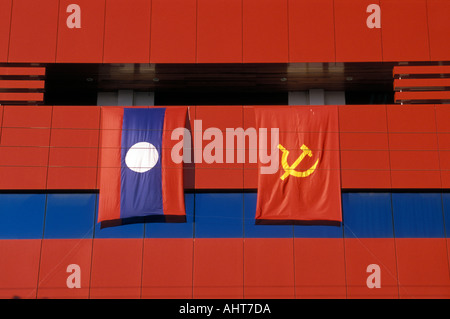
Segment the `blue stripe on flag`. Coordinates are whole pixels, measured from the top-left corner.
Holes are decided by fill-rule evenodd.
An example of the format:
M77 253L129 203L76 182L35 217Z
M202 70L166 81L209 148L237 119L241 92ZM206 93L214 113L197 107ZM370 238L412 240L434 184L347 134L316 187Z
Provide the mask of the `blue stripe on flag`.
M161 161L162 139L165 112L165 108L156 108L152 109L124 109L122 132L121 173L121 218L163 214ZM150 143L157 150L157 160L148 166L149 152L144 151L149 144L144 143ZM155 150L149 154L155 158ZM147 170L153 163L154 165L151 169ZM130 162L135 164L130 166Z

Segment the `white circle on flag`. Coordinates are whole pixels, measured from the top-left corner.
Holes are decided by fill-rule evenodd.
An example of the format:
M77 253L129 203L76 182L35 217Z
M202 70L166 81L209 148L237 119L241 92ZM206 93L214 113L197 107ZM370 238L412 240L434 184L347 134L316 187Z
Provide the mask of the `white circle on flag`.
M153 144L146 142L138 142L131 147L128 151L125 157L125 162L128 168L133 171L138 173L142 173L146 172L150 170L157 164L159 157L158 151Z

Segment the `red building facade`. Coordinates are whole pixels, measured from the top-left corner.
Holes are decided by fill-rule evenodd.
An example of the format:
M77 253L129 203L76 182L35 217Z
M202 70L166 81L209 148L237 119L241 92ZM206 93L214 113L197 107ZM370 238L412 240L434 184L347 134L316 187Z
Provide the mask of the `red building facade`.
M450 226L450 61L450 1L442 0L135 0L39 0L0 0L0 217L0 298L285 298L450 298L450 242L446 231ZM149 108L183 106L187 112L187 127L194 128L194 120L202 120L202 130L191 130L193 141L209 128L217 128L225 134L227 128L255 128L255 107L287 108L300 105L337 105L339 125L339 162L343 221L338 225L312 224L262 225L255 223L258 165L248 161L250 146L245 144L245 162L188 163L184 167L186 222L171 223L164 220L130 223L123 221L112 227L103 227L97 221L101 171L102 135L109 128L102 125L102 109L114 107ZM209 142L202 139L202 150Z

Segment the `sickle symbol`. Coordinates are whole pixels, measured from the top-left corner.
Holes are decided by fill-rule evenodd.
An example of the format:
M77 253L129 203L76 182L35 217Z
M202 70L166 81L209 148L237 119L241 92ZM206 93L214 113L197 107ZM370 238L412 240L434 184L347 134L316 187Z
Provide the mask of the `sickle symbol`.
M285 171L285 173L280 177L282 181L290 175L297 177L306 177L312 174L315 170L318 164L319 158L312 167L305 171L296 171L295 169L300 163L304 158L306 156L312 157L312 152L304 143L301 147L302 153L290 167L287 162L287 158L290 152L284 148L280 143L277 147L283 152L281 162L282 160L282 166Z

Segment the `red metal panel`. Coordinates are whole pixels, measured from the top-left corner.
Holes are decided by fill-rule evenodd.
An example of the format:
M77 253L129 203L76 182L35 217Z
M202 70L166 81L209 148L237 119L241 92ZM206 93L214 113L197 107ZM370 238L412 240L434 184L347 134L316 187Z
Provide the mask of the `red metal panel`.
M345 260L344 259L344 242L342 238L294 238L294 245L295 279L295 290L297 298L325 298L340 299L346 297Z
M96 188L97 178L97 168L93 167L52 167L50 166L48 170L47 182L46 189L85 189L92 190Z
M44 89L45 83L45 81L37 80L30 81L26 80L0 80L0 88L5 89Z
M92 264L90 288L90 298L118 298L122 299L129 298L135 299L140 297L142 270L142 251L143 239L136 239L132 238L120 239L115 238L113 239L94 239L92 260Z
M99 108L94 106L54 106L53 111L52 129L51 138L47 189L96 189L97 178L99 131Z
M428 32L427 17L427 7L426 0L380 0L382 20L382 33L383 61L426 61L430 60Z
M340 137L342 180L342 188L388 188L391 186L390 181L390 169L389 154L388 137L387 133L341 133Z
M439 147L439 151L450 151L450 133L438 133Z
M450 297L450 282L447 250L445 238L396 238L396 244L397 260L398 268L399 290L400 298L431 298L433 299Z
M410 105L406 106L396 105L387 105L388 125L389 132L402 133L431 133L436 132L436 126L435 109L434 105Z
M342 149L340 154L341 156L341 168L342 188L391 188L390 175L389 151L377 150L344 150Z
M34 75L37 76L41 76L45 75L45 67L19 67L13 66L15 67L0 67L0 75L8 75L29 76Z
M439 155L441 172L442 188L450 188L450 107L447 105L436 105L436 122L438 135Z
M422 172L417 170L396 170L396 166L394 162L393 167L391 174L392 188L414 188L412 189L420 188L441 188L442 186L441 178L439 170ZM405 162L401 162L400 165L401 165Z
M194 244L193 297L203 299L215 299L213 298L228 299L243 298L243 238L213 238L209 239L203 238L196 238Z
M450 133L450 105L435 105L436 115L436 120L437 132L441 132Z
M287 0L243 0L243 59L244 63L286 63L288 59L288 17Z
M6 93L0 93L0 101L8 101L8 102L12 101L17 102L19 101L28 102L28 101L33 102L43 101L43 93L29 93L25 92L17 93L12 93L8 92Z
M448 151L441 150L439 154L440 158L441 170L442 188L450 188L450 150Z
M7 62L8 54L9 43L10 31L11 16L12 0L0 0L0 62Z
M100 115L100 108L96 106L54 106L53 111L52 128L64 128L87 129L99 129L100 121L99 123Z
M289 14L289 62L335 62L335 56L334 21L333 0L317 0L313 1L305 0L288 0Z
M293 238L246 238L244 241L244 298L253 299L265 298L268 299L280 299L294 298L294 261Z
M441 188L439 157L437 145L435 109L433 105L407 106L403 106L387 105L390 148L392 187L397 188L414 188L418 187L429 188Z
M389 147L388 138L387 132L380 133L376 132L360 132L362 133L354 132L340 132L340 146L341 150L379 151L388 151Z
M38 167L34 166L13 166L7 164L3 164L0 160L0 175L3 177L0 181L0 189L6 189L10 190L17 189L45 189L46 185L47 171L47 167L42 166ZM3 156L2 151L0 147L0 155ZM43 156L49 156L44 154Z
M103 45L105 6L105 0L90 1L88 0L80 0L75 3L80 7L81 16L81 23L80 28L69 28L67 21L72 21L71 17L74 11L69 7L74 2L69 0L60 0L58 35L56 62L67 63L101 63L103 58Z
M437 101L446 100L450 100L450 91L404 91L402 92L395 92L394 99L396 103L398 102L423 101L433 103Z
M430 42L430 53L432 61L448 61L450 56L450 45L448 39L448 34L450 34L450 20L447 15L450 11L450 2L446 0L428 0L427 3L428 23Z
M381 298L385 299L398 298L398 292L397 273L395 249L395 243L393 238L345 238L345 253L347 288L348 298ZM380 288L366 285L374 282L368 277L375 274L372 268L368 270L368 266L374 264L379 267Z
M92 239L44 239L42 245L42 249L39 270L39 278L37 298L50 298L55 299L67 298L71 299L78 298L89 298L89 286L92 244ZM78 288L69 288L67 285L68 277L76 273L70 268L67 267L74 264L80 267L78 272L81 286ZM68 282L73 283L70 277Z
M126 0L106 0L105 27L103 63L149 63L150 57L150 34L151 0L134 0L132 5Z
M409 151L407 150L428 151L436 151L438 148L438 140L437 136L435 132L425 132L421 133L389 133L389 145L392 150L402 150Z
M78 147L67 146L69 147L50 147L49 163L47 187L49 189L76 189L80 188L85 189L95 189L96 185L97 171L97 166L98 148Z
M30 167L46 167L48 158L48 149L41 147L11 147L5 146L0 148L1 155L0 160L0 165L2 166L21 167L19 166Z
M97 153L99 130L97 129L74 129L52 128L51 135L51 146L57 148L61 147L62 148L85 148L94 149Z
M393 150L390 152L392 185L393 188L441 188L440 170L439 161L439 155L438 151L399 151Z
M345 62L357 62L378 61L382 61L381 29L377 28L368 28L366 20L372 14L366 12L369 5L374 4L380 5L378 0L335 0L334 4L336 43L336 61ZM383 13L381 13L381 19L383 19Z
M169 298L184 299L188 299L192 298L192 282L193 252L193 240L182 238L166 238L162 239L156 238L146 238L144 241L144 253L142 285L142 298L161 298L165 299Z
M449 260L449 266L450 264L450 238L447 238L447 252Z
M197 24L197 63L242 63L242 0L199 0L197 6L198 13Z
M425 133L389 133L389 142L391 150L391 158L393 182L394 187L432 187L430 188L440 187L441 183L439 175L440 166L438 148L437 137L435 132ZM403 170L413 170L416 172L409 172Z
M360 132L387 132L386 105L344 105L338 107L339 113L339 122L340 132L351 132L355 133Z
M394 89L395 91L407 89L412 89L416 90L419 89L434 90L438 89L443 89L450 86L450 79L446 78L429 78L415 79L404 78L400 79L394 79Z
M442 184L442 188L450 188L450 170L442 170L441 173Z
M385 105L375 106L350 105L352 106L339 106L340 144L341 153L342 185L343 188L387 188L391 187L390 180L390 174L389 151L387 130L386 109Z
M196 188L243 188L243 163L237 163L237 152L234 152L234 163L226 163L226 132L227 128L234 129L243 127L243 123L242 106L197 106L195 120L202 120L202 129L201 131L193 127L194 132L193 135L194 142L193 147L199 149L198 145L195 144L196 139L200 139L209 128L218 128L222 133L223 143L218 139L216 151L223 151L222 163L207 163L202 155L202 163L197 163L195 167L195 182ZM212 136L212 140L207 140L203 141L201 149L203 150L216 138ZM235 137L235 145L234 149L236 149L237 142ZM198 135L202 132L202 136Z
M2 135L1 146L10 146L14 147L25 146L23 147L32 146L44 146L48 147L50 138L50 129L46 128L17 128L7 127L2 129Z
M36 298L36 291L38 279L39 260L41 245L41 240L0 240L0 253L2 257L0 260L0 288L0 298L7 299L15 298L28 299L32 299Z
M391 183L390 178L390 171L374 170L369 170L347 169L343 168L341 172L341 178L342 188L346 189L359 188L383 188L390 187ZM342 162L345 159L341 158Z
M4 145L2 143L2 131L3 115L3 107L4 106L0 105L0 145Z
M50 128L51 120L52 106L4 106L3 127L13 127L36 128Z
M418 66L411 66L407 65L409 66L394 66L393 71L393 75L402 75L408 74L412 75L423 74L449 74L450 72L450 66L446 65L438 65L426 66L422 65Z
M196 27L197 17L195 0L152 0L151 46L151 52L150 59L151 63L194 63L196 58Z
M5 111L3 124L1 145L14 147L25 146L49 146L50 136L51 107L44 107L41 109L40 107L6 106ZM25 112L31 112L29 114Z
M57 37L58 12L59 0L44 0L40 1L28 0L15 0L12 10L12 15L10 41L8 62L27 62L50 63L55 62Z
M49 137L49 130L51 119L52 106L4 106L3 117L2 147L0 147L0 173L2 177L0 180L0 189L45 189L48 158L48 153Z

